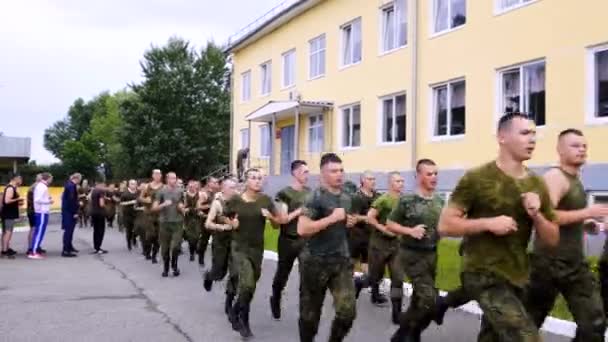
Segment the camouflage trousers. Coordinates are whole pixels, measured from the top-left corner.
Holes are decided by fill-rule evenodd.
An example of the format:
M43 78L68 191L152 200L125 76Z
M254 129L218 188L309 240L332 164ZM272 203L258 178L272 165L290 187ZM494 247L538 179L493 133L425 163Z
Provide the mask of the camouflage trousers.
M160 222L159 238L161 255L163 259L167 259L171 257L171 252L175 253L179 251L183 238L183 222Z
M608 317L608 239L604 245L604 249L599 261L599 278L601 287L601 294L603 301L604 312L606 317Z
M144 246L144 253L155 258L160 248L159 239L159 232L160 226L159 221L157 215L152 215L148 214L149 216L146 220L145 239L146 243Z
M120 232L123 232L125 227L124 224L123 207L119 205L118 205L116 209L116 218L118 227Z
M237 289L238 301L243 307L248 306L251 302L255 293L257 282L261 275L261 270L263 259L263 250L253 250L246 248L244 248L233 242L232 247L232 260L235 264L237 272Z
M141 246L142 246L142 249L145 249L146 241L146 235L145 237L147 227L149 223L148 222L149 216L142 212L137 212L135 217L134 226L134 234L139 237Z
M481 272L461 272L461 279L464 290L473 300L477 300L483 313L481 328L478 338L478 342L541 342L539 332L532 319L524 306L525 295L523 289L515 286L506 280L492 273Z
M286 285L296 259L298 259L301 252L305 244L305 240L298 237L287 236L281 233L278 239L278 260L276 272L274 276L272 287L273 292L273 296L280 297Z
M299 328L301 341L313 341L317 333L326 291L329 290L334 299L335 317L332 326L330 341L341 341L348 334L356 316L356 307L355 290L352 276L353 264L350 258L337 256L333 257L324 257L312 256L306 253L300 257L300 311Z
M390 297L393 299L401 299L403 296L403 282L404 276L403 269L400 263L399 253L400 253L399 239L393 237L381 236L373 232L370 240L369 255L369 279L371 286L378 286L380 282L383 278L386 267L388 266L391 282L391 290Z
M209 273L210 280L217 281L223 280L228 272L229 276L226 288L226 294L234 296L237 291L237 287L238 271L235 264L236 264L231 258L232 231L223 231L219 232L215 232L213 236L212 247L212 267Z
M200 264L204 264L204 257L209 244L209 240L213 234L213 231L209 230L204 227L204 218L203 220L199 226L199 235L197 247L197 252L199 256L199 262Z
M427 326L432 316L435 312L435 306L438 294L435 284L437 261L437 252L434 250L417 250L401 247L399 254L399 261L405 274L410 280L413 288L413 292L408 309L401 317L401 326L406 327L410 330L423 329Z
M190 255L194 255L197 251L197 249L201 233L201 224L199 216L186 216L184 223L184 238L188 243Z
M570 261L566 261L533 254L531 258L532 271L530 277L530 283L527 290L527 308L536 326L540 328L553 307L558 294L562 294L577 325L576 335L573 341L600 342L604 341L604 335L606 328L606 321L598 284L592 273L588 264L584 259Z
M123 218L123 222L125 229L125 235L128 249L131 250L132 246L133 245L134 245L136 240L135 223L135 217L130 215L125 215Z

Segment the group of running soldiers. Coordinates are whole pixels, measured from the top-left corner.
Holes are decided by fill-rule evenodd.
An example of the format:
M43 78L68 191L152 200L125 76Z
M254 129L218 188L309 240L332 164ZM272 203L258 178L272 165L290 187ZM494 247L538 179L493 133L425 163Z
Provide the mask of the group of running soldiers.
M575 341L604 341L608 303L608 250L604 251L599 264L601 288L598 284L584 256L583 239L585 232L595 234L603 229L608 212L608 206L600 204L590 205L579 175L587 157L587 144L582 132L575 129L564 130L558 137L559 166L552 168L541 178L523 164L532 157L536 142L536 131L533 121L523 114L511 113L500 118L497 131L499 154L495 160L466 172L455 187L448 204L436 193L438 168L431 159L421 159L416 166L416 188L412 193L403 194L404 179L399 172L389 172L387 193L376 193L374 173L364 171L359 189L351 182L345 181L342 160L331 152L322 156L320 166L320 186L314 190L308 187L309 169L305 161L297 160L291 164L292 183L277 193L274 200L262 192L263 176L258 169L246 170L243 185L231 178L209 180L201 190L197 181L189 181L185 192L178 187L175 173L167 173L167 184L163 186L161 170L154 170L150 184L129 181L127 189L119 197L129 250L139 235L144 255L154 263L160 247L164 263L162 276L167 276L170 260L174 276L180 275L177 263L183 232L188 243L191 262L197 253L202 266L209 237L213 235L212 268L204 273L203 287L210 292L213 284L228 276L224 310L233 329L246 338L253 336L249 324L250 307L261 272L264 249L264 233L267 221L280 231L278 242L278 262L269 303L272 317L280 320L282 295L295 260L299 261L300 282L299 325L300 342L315 341L327 289L334 298L335 317L332 323L329 342L342 341L351 329L356 315L356 301L362 288L371 287L371 303L381 306L390 301L379 291L386 267L390 276L391 321L399 326L390 341L420 341L422 332L434 321L440 326L447 311L475 299L484 313L478 341L541 341L539 330L560 292L564 297L577 325ZM460 251L462 258L461 287L440 297L435 282L440 236L462 237ZM413 292L407 312L402 312L403 280L406 275L412 284ZM533 232L535 236L532 253L527 250Z

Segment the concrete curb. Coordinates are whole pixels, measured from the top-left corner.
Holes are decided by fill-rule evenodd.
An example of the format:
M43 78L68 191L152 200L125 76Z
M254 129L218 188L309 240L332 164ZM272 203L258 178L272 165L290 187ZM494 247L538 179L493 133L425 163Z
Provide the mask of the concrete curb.
M544 331L554 334L572 338L575 336L576 328L576 324L572 322L552 317L548 317L545 321L541 329ZM478 316L481 320L482 311L476 302L472 301L456 309ZM266 250L264 253L264 258L269 260L278 261L278 254L275 252ZM405 297L410 297L412 294L412 286L408 283L404 283L403 288ZM386 293L390 288L390 280L385 278L381 285L381 289ZM440 295L444 296L448 293L444 291L440 291ZM605 336L608 338L608 332Z

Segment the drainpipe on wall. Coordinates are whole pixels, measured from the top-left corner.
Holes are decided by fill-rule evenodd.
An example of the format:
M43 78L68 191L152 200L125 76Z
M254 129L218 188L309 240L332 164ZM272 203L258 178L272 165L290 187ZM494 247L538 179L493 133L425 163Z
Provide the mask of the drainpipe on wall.
M231 96L230 103L230 123L229 159L228 164L230 174L236 174L236 166L235 168L236 161L234 158L234 134L235 136L234 127L234 99L235 95L234 90L234 66L233 59L230 57L231 64L230 69L230 76L229 80L230 84L230 92Z
M410 86L411 100L411 160L410 169L414 169L418 158L417 153L417 125L418 95L417 97L418 89L417 90L418 82L418 15L418 0L411 0L413 17L412 20L412 43L411 72L411 84Z
M248 169L251 168L251 162L252 156L251 145L252 125L252 123L250 119L248 122L248 130L247 139L248 137L247 147L249 150L247 160L247 167Z

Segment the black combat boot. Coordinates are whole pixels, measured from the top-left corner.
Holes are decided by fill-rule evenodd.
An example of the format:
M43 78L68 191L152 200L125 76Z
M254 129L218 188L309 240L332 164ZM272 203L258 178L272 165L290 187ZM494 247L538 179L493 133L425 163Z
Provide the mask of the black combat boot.
M391 300L392 304L392 316L391 314L393 324L399 325L398 324L400 323L400 319L402 308L402 299L400 298L395 298Z
M437 325L442 325L443 323L444 317L449 307L447 300L447 298L443 296L437 296L437 299L435 303L435 314L434 319Z
M232 328L235 332L240 330L240 319L239 319L241 308L240 304L237 299L234 305L230 310L228 317L229 322L232 324Z
M229 316L231 312L232 307L235 295L233 294L226 294L225 305L225 314Z
M208 271L206 271L204 275L204 283L203 281L204 289L208 292L210 292L212 289L213 281L211 278L210 272Z
M350 330L352 326L352 321L348 321L341 319L335 318L332 323L331 332L328 342L342 342Z
M178 277L180 275L180 271L178 267L179 250L173 250L172 253L171 266L173 271L173 275L176 277Z
M253 333L251 331L249 323L250 306L251 305L247 304L242 306L239 315L239 332L242 338L247 339L253 337Z
M371 302L373 304L378 306L382 306L388 302L387 297L380 293L378 284L374 284L376 285L372 285Z
M169 256L165 256L163 259L163 270L162 277L168 277L169 270L170 260Z
M300 342L314 342L314 339L317 333L317 329L315 324L308 322L302 321L300 318L299 323L299 328Z
M279 291L273 291L273 295L270 298L270 305L272 316L275 320L280 320L281 318L281 292Z

